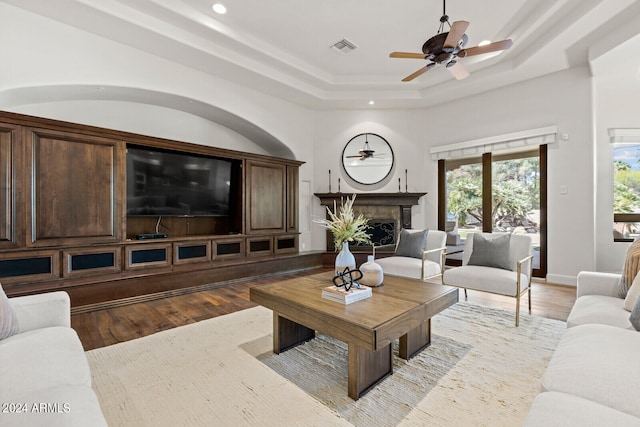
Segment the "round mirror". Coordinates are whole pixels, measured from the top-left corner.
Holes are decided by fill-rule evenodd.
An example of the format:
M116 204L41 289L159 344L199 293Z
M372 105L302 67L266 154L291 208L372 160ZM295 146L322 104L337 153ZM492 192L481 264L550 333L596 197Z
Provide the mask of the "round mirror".
M346 145L342 154L342 164L347 175L355 181L361 184L375 184L380 182L386 178L390 173L393 167L394 161L394 155L390 145L384 138L376 134L370 133L365 133L354 136Z

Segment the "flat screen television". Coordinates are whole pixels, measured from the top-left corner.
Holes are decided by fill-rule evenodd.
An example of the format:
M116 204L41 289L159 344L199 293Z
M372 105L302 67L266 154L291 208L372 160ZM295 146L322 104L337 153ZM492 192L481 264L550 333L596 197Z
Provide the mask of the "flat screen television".
M189 153L178 152L147 147L128 145L126 159L127 193L127 216L226 216L233 215L234 197L240 161L205 156Z

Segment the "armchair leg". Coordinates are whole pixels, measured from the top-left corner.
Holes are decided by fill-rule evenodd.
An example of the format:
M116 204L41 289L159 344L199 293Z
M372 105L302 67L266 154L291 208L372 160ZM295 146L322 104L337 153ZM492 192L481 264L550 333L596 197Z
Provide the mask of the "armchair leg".
M466 300L468 299L467 290L465 287L464 290L465 300Z
M531 313L531 286L529 286L528 295L528 299L529 313Z
M520 303L520 295L516 296L516 307L515 322L515 326L518 327L519 325L519 321Z

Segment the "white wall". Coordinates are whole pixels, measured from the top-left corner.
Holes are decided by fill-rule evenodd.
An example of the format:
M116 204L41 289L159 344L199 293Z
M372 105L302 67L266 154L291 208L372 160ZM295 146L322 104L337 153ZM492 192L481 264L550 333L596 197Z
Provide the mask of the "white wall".
M629 243L619 242L613 242L612 224L613 220L613 146L608 135L609 128L640 128L640 81L636 79L630 79L625 76L615 74L595 78L595 88L596 136L595 140L596 160L596 201L595 205L596 237L596 270L601 271L621 272ZM619 84L622 78L626 84Z
M234 131L228 128L198 116L173 109L138 103L119 101L61 101L56 102L22 105L7 109L13 112L83 124L136 133L144 135L189 142L209 146L261 154L269 154L266 150Z

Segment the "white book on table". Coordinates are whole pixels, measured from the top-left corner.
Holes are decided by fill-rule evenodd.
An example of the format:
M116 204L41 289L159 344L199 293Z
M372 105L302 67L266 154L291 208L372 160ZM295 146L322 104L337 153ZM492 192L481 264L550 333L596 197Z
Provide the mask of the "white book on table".
M323 289L322 294L323 298L338 302L345 304L349 304L358 301L368 298L372 296L372 292L371 288L363 285L360 285L359 289L354 286L348 291L345 291L343 287L330 286Z

